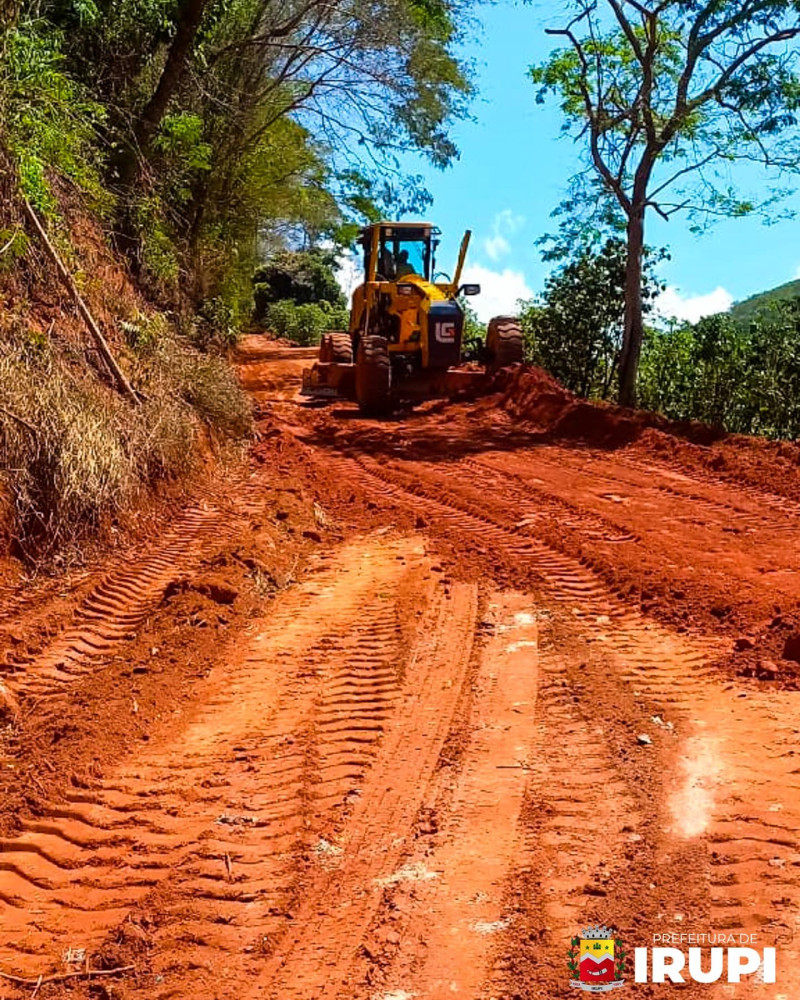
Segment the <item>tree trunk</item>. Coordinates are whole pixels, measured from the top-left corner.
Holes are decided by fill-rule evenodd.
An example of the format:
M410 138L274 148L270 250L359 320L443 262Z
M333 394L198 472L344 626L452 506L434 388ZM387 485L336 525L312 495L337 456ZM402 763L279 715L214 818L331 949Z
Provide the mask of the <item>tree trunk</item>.
M159 126L166 112L169 102L176 91L183 77L188 57L193 47L208 0L184 0L180 7L175 35L156 90L141 113L136 129L136 135L141 147L146 148Z
M183 0L179 8L175 34L155 91L139 115L134 130L135 141L132 147L126 149L119 170L120 182L123 188L131 187L138 173L139 157L146 154L155 135L163 120L170 102L181 82L206 8L210 0Z
M642 270L644 242L644 205L632 206L627 228L627 248L625 282L625 302L624 331L619 373L619 401L621 405L631 407L635 405L636 385L643 335Z

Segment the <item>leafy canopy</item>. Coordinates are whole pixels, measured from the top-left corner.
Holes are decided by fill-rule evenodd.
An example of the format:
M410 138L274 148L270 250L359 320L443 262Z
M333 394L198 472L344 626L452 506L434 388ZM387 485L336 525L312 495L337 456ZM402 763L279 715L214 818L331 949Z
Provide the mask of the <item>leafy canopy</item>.
M792 439L800 437L800 304L796 301L779 301L763 305L744 320L727 313L706 317L693 326L685 325L673 329L649 330L645 340L640 377L640 397L644 405L674 419L697 419L734 432Z
M586 168L573 192L571 210L581 205L594 215L609 208L595 199L599 189L623 217L650 207L666 218L688 209L696 226L716 216L768 212L786 191L779 183L784 171L796 171L800 162L800 142L796 127L800 106L799 51L794 42L800 32L800 4L793 0L576 0L566 6L571 15L566 26L549 31L566 43L529 72L542 102L549 93L558 97L566 131L584 145ZM736 161L757 162L768 169L772 183L764 196L750 197L737 191L729 169Z
M520 317L530 359L550 372L564 385L581 396L607 398L611 395L618 365L623 333L626 247L622 239L610 238L597 248L581 244L546 280L544 292L539 298L524 305ZM646 313L652 309L655 298L663 288L655 274L657 263L666 256L664 251L648 251L644 276L644 299Z

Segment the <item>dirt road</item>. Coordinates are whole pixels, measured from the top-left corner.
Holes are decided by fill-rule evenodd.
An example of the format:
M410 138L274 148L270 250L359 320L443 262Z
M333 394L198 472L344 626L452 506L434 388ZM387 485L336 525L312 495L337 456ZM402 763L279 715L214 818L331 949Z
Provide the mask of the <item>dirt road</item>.
M0 970L8 997L55 997L411 1000L568 997L571 993L565 955L572 935L594 922L616 927L628 947L651 945L655 933L745 932L778 949L778 982L683 986L686 995L795 1000L800 990L797 931L800 926L800 697L798 681L800 496L692 463L645 440L605 449L537 433L491 401L426 406L389 422L362 421L351 406L310 407L295 397L306 355L251 338L241 354L242 380L256 400L260 438L248 466L221 473L138 547L70 579L9 593L0 607L5 662L0 871ZM639 995L657 997L671 987L638 985Z

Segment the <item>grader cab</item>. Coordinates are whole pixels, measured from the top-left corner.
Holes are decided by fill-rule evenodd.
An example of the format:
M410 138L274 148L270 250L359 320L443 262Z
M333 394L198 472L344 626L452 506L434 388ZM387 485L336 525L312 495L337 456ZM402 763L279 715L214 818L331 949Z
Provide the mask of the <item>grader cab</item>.
M421 400L451 393L455 381L455 372L465 360L480 360L488 373L523 361L523 342L519 325L513 317L496 317L489 323L486 341L466 352L464 342L464 314L459 298L480 293L479 285L460 283L471 232L465 233L453 277L436 272L435 258L441 232L429 223L384 222L365 227L358 240L363 252L364 282L353 292L348 331L327 332L321 339L319 361L305 373L302 394L316 398L343 398L355 400L364 414L378 415L389 411L400 400Z

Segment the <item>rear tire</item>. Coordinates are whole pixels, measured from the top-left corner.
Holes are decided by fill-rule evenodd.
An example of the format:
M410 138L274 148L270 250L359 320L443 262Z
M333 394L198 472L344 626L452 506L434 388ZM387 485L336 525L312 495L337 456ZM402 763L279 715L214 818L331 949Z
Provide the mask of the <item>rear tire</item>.
M524 344L522 331L515 317L499 316L492 319L489 323L487 337L487 370L490 374L494 374L501 369L516 364L522 364L524 357Z
M362 414L375 416L385 414L391 410L391 366L386 338L374 335L361 336L356 363L356 398Z
M326 335L329 341L330 348L330 361L341 364L353 364L353 348L351 335L348 332L336 331Z

